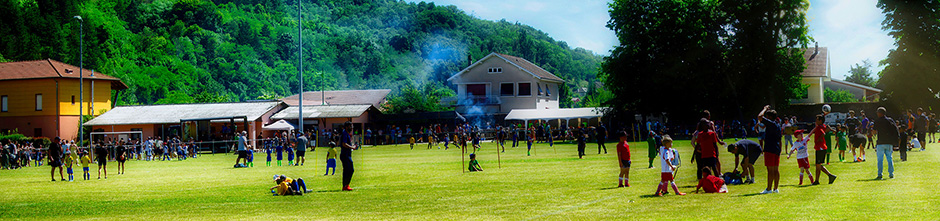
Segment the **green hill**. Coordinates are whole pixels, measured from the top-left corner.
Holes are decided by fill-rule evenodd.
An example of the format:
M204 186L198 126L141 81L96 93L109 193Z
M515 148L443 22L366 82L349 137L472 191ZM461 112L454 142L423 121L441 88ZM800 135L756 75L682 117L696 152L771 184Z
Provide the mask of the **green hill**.
M298 26L296 2L291 0L220 0L212 1L190 0L110 0L87 1L66 0L0 0L0 59L6 61L32 60L49 58L77 65L79 61L79 23L71 17L78 14L84 18L84 66L123 79L130 88L117 94L119 104L140 104L238 101L285 96L298 92L297 65ZM442 81L468 64L468 57L479 59L493 51L523 57L567 80L569 85L581 87L594 80L601 57L588 50L570 47L564 42L554 40L545 33L526 25L504 21L489 21L472 17L454 6L437 6L432 3L409 3L393 0L337 0L303 2L304 90L389 88L397 92L402 85L420 85Z

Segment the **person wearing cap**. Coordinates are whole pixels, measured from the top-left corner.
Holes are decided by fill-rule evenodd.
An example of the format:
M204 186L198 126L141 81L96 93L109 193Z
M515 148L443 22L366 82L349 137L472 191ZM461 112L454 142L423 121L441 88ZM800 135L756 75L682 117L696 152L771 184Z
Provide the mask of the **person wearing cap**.
M807 148L809 137L803 137L804 130L797 130L793 132L796 139L793 146L788 152L787 158L789 159L793 152L797 152L797 158L798 166L800 170L800 180L799 185L803 185L804 172L808 174L810 183L815 183L813 177L812 172L809 171L809 165Z
M247 163L247 141L246 137L247 133L246 131L243 131L238 135L237 140L237 151L238 157L236 161L235 167L238 167L240 163L239 163L243 158L246 165Z
M340 144L341 148L340 159L342 163L343 167L343 186L342 191L351 191L353 190L350 186L351 179L354 172L354 167L351 154L353 150L357 149L355 145L352 142L351 135L351 131L353 131L353 126L352 122L348 121L344 123L343 129L340 136Z

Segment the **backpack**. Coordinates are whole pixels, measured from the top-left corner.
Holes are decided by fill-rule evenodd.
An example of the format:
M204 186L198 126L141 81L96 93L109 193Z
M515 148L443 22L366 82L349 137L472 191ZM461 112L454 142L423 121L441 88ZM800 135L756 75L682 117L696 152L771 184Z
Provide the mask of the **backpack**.
M674 157L673 158L671 161L672 165L676 166L677 167L681 166L681 161L680 156L678 151L674 149L670 149L669 151L671 151Z

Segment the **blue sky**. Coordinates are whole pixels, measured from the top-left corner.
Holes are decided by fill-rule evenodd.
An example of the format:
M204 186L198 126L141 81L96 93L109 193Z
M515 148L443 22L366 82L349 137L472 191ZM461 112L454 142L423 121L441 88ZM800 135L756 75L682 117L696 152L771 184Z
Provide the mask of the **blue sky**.
M608 11L608 0L582 0L578 1L562 0L432 0L427 2L433 2L438 5L454 5L475 17L488 20L499 20L516 21L544 31L557 40L566 41L571 47L582 47L603 55L608 55L610 49L619 44L614 33L605 26L609 18ZM853 65L867 59L871 60L875 65L875 73L881 70L876 63L886 57L889 49L894 48L893 41L881 27L884 16L876 6L877 0L812 0L808 14L811 36L823 47L829 47L832 78L843 79ZM412 2L419 2L414 0L406 0Z

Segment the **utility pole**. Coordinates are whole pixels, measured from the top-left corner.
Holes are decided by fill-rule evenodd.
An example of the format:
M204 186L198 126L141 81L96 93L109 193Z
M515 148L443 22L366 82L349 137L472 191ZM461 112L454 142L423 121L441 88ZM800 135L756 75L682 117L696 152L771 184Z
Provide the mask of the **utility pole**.
M302 0L298 0L297 5L298 3L297 11L298 9L298 34L299 44L298 51L299 57L299 76L298 74L300 85L299 94L298 117L298 125L299 131L302 135L304 130L303 115L303 95L304 91L303 82L303 59L302 36Z

